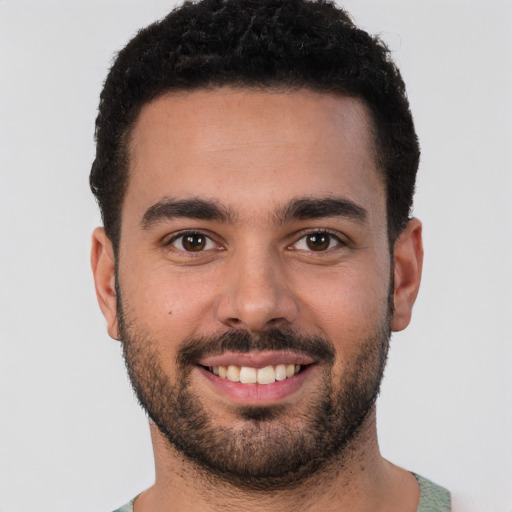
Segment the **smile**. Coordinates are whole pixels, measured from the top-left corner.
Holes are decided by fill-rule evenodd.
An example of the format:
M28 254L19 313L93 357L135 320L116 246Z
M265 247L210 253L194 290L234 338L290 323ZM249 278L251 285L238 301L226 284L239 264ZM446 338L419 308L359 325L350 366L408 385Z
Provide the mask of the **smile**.
M210 372L219 377L234 382L239 382L243 384L255 384L266 385L274 383L277 381L282 381L299 373L302 369L302 365L291 363L293 364L287 364L269 365L262 368L257 368L246 366L228 365L230 366L211 366L207 368Z
M222 396L230 402L245 405L254 405L258 406L276 404L283 400L288 400L300 390L309 376L314 374L317 366L316 361L307 355L283 351L270 351L252 351L247 353L233 352L225 352L221 354L201 358L196 367L217 396Z

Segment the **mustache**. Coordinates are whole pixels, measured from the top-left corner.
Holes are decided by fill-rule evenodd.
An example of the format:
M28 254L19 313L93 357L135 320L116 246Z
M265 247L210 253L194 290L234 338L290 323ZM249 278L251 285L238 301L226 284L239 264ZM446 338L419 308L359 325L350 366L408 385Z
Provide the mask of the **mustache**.
M246 353L254 351L288 351L310 357L318 362L329 363L334 362L335 350L331 341L319 336L309 336L284 328L274 328L261 333L253 334L243 330L230 330L215 336L191 338L183 342L176 355L177 363L184 366L195 365L201 358L220 355L226 352L235 352Z

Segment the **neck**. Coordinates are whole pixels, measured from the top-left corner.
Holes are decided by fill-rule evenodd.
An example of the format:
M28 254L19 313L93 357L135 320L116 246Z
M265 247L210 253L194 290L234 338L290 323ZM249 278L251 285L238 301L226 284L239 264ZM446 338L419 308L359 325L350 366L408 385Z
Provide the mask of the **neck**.
M344 510L371 511L380 510L415 511L419 497L418 486L413 476L383 459L380 454L377 439L375 415L374 409L368 416L357 434L347 446L342 454L316 473L291 488L253 491L239 488L209 473L184 457L168 444L156 426L151 422L151 432L155 458L156 479L154 485L138 497L135 504L135 512L207 512L244 510L248 512L265 510L270 512L287 509L292 503L300 503L301 511L307 512Z

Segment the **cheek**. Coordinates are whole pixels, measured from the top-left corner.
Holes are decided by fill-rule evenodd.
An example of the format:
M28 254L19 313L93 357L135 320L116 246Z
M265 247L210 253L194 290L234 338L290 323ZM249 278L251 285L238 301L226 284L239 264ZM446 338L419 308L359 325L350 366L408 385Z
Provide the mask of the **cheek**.
M313 323L335 342L349 343L355 337L366 337L373 334L376 328L380 327L387 317L388 309L389 279L386 268L372 268L367 267L363 269L354 268L331 271L329 275L322 279L315 279L315 287L310 287L309 292L302 294L304 308Z
M314 322L321 333L330 339L334 345L335 355L334 365L332 369L332 377L334 382L346 379L357 369L362 369L361 364L368 364L367 370L377 368L378 362L379 344L388 339L389 322L388 317L388 281L376 281L371 279L345 275L344 279L332 284L318 299L317 307L313 313Z
M139 325L151 333L153 338L157 338L162 336L182 339L197 333L204 322L212 315L207 313L212 310L213 298L205 286L206 279L201 274L175 272L171 273L166 265L157 265L151 266L145 265L132 265L128 271L120 273L123 303L127 312Z

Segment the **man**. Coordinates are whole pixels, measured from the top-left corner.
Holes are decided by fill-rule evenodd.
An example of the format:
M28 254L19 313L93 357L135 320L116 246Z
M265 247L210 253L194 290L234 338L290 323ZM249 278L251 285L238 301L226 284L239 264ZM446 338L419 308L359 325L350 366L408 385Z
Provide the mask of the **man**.
M401 77L383 44L354 26L345 12L328 3L300 0L207 0L183 6L139 33L120 53L104 85L97 122L97 154L91 173L91 185L100 205L104 224L93 235L92 262L98 299L112 337L121 341L130 378L140 402L149 415L156 468L156 483L120 511L271 510L300 505L300 510L449 511L449 494L442 488L385 460L378 451L375 406L392 332L407 327L420 282L422 263L421 223L410 216L419 149Z

